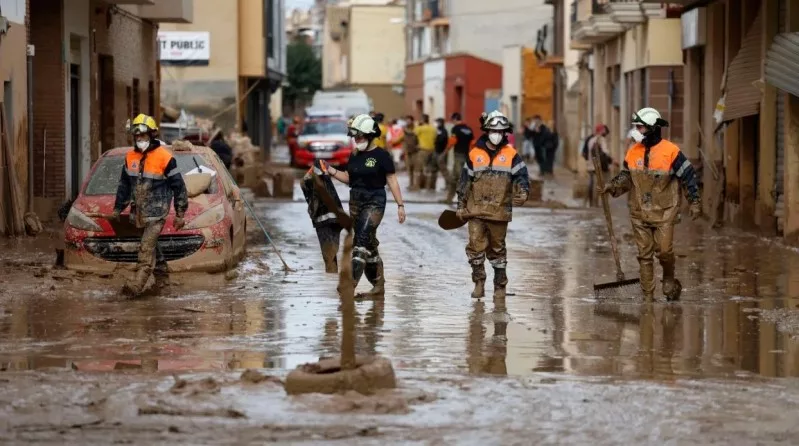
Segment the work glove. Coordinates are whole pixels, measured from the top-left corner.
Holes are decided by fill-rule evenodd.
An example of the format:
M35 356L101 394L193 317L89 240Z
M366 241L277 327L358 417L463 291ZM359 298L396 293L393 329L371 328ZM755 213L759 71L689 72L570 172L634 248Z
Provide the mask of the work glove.
M185 222L183 217L175 217L173 225L176 231L180 230L185 226Z
M465 208L459 208L456 210L456 214L459 219L464 220L465 220L466 210Z
M522 206L527 200L527 195L525 194L519 194L513 197L512 204L515 208L516 207Z
M606 183L605 185L601 187L597 187L597 191L601 194L610 194L614 190L614 186L610 183Z
M121 211L117 210L114 210L109 219L114 221L118 221L120 218Z
M702 214L701 202L697 201L690 203L689 214L691 219L693 220L697 220Z

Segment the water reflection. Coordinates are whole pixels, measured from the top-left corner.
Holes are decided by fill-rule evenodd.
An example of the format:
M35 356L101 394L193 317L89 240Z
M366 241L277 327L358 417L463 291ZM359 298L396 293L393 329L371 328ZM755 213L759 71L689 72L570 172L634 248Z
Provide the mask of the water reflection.
M475 374L507 375L508 371L506 362L507 352L507 330L509 317L504 299L496 299L493 305L493 311L486 316L485 311L485 302L476 300L473 304L473 310L469 317L469 330L467 352L468 373ZM487 330L484 324L487 320L491 322L492 332L490 337L486 336Z

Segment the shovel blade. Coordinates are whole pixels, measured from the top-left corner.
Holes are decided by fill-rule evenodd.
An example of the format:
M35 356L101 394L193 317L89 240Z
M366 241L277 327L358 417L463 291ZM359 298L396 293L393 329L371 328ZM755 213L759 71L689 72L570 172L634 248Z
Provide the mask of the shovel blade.
M640 283L640 278L634 278L616 281L599 284L594 284L594 290L597 291L619 288L635 285Z
M441 228L445 230L450 230L459 228L465 225L468 221L460 219L457 215L455 211L451 210L444 210L438 219L438 223Z

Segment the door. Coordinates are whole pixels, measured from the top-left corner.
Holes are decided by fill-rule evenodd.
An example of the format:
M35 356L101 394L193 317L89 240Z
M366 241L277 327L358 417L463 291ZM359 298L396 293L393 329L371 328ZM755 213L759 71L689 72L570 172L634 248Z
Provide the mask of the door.
M71 198L76 198L79 192L81 183L81 176L80 167L81 163L80 154L81 150L80 137L80 113L81 109L80 98L80 65L76 64L70 64L70 114L71 148L70 152L71 160Z
M99 85L100 118L101 150L103 152L110 150L116 146L115 134L114 95L113 56L101 55L99 57ZM126 118L133 118L131 115Z

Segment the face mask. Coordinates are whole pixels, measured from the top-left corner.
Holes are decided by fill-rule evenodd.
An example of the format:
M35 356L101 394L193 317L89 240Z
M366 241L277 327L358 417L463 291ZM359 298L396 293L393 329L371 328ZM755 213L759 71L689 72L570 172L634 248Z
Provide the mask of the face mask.
M136 140L136 146L138 149L143 151L149 147L150 143L150 142L145 140L145 141L138 140L137 142Z
M363 141L361 142L354 142L354 147L359 151L364 151L369 146L368 141Z
M503 138L503 134L499 133L490 133L488 137L490 142L495 145L497 145L501 142Z
M639 143L643 141L644 139L644 135L636 128L635 128L630 131L630 135L635 141Z

